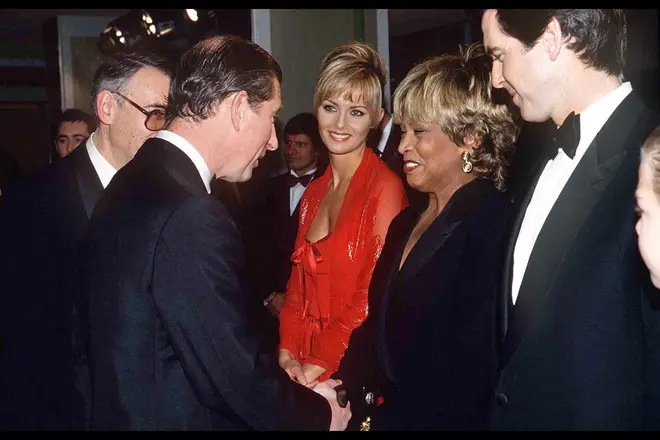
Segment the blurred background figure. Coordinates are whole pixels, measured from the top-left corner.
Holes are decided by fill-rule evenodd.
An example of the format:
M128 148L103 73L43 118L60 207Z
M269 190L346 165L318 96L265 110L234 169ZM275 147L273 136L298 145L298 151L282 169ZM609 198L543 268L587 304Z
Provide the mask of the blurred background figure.
M316 117L310 113L300 113L291 118L284 127L283 134L284 154L287 171L263 182L259 202L245 221L244 236L251 294L260 302L264 301L270 314L257 322L266 324L265 334L275 351L279 337L279 325L278 316L283 304L286 287L291 271L291 259L299 223L299 203L308 185L323 174L327 166L328 156L327 149L321 138Z
M62 158L71 153L80 143L86 139L96 130L97 122L95 117L82 110L73 108L64 111L56 118L54 134L54 144L57 155Z

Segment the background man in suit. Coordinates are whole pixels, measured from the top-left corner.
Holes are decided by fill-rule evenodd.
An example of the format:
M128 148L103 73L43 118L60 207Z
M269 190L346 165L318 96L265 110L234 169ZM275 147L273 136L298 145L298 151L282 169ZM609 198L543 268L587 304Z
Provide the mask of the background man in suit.
M634 229L635 190L640 145L659 120L636 97L629 82L621 82L626 44L626 20L623 10L601 9L538 9L530 10L486 10L482 19L484 42L493 59L492 86L507 90L526 121L539 122L551 119L558 128L551 157L545 159L536 180L521 204L519 215L513 227L504 274L505 335L500 360L500 375L493 401L492 427L496 429L567 430L614 429L660 429L660 313L650 304L648 277L639 258Z
M291 259L299 223L299 203L305 190L310 182L324 173L328 161L326 148L320 136L317 119L312 113L301 113L292 117L286 124L283 131L285 154L284 154L287 171L264 182L261 202L256 205L245 226L244 236L250 293L258 301L264 303L271 314L262 314L254 319L263 325L264 337L269 341L268 348L276 352L279 335L279 323L277 316L283 304L286 287L291 271Z
M398 150L402 135L400 126L394 123L392 116L387 110L383 109L384 110L382 119L376 128L371 129L367 139L367 144L388 166L393 171L400 176L403 181L409 205L416 205L427 202L427 198L418 191L410 187L403 171L403 156Z
M278 148L273 119L281 106L280 89L281 69L272 56L253 42L234 36L216 36L199 42L181 57L172 79L167 107L169 126L143 145L132 161L119 171L104 193L94 211L82 249L79 291L88 295L88 341L93 403L91 429L182 429L201 430L222 429L345 429L351 409L338 407L334 381L316 384L314 391L291 381L271 356L259 353L259 344L248 321L244 257L238 229L224 205L209 194L212 175L230 182L246 181L267 151Z
M23 184L12 187L1 197L0 216L0 303L2 344L0 348L0 429L78 429L83 427L80 403L73 391L72 348L73 290L70 284L75 266L77 246L84 232L96 201L116 171L126 163L146 138L156 134L146 128L146 115L134 106L150 109L149 122L155 123L162 118L169 82L170 70L164 60L154 55L123 53L109 59L96 71L91 96L94 110L100 122L97 129L80 148L48 167L40 174Z
M54 146L58 157L63 158L72 152L76 147L90 136L96 129L97 122L95 117L79 109L72 108L61 112L56 120L54 134Z

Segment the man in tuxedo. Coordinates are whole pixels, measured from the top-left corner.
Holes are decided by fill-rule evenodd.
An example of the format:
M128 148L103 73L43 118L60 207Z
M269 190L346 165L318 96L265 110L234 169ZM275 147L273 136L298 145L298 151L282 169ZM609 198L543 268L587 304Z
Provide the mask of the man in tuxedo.
M230 35L210 37L197 43L182 56L173 75L167 104L168 126L146 142L131 161L118 172L98 202L81 249L80 292L86 294L87 342L92 388L92 430L226 430L345 429L351 409L338 406L333 380L314 385L313 390L294 382L278 366L273 355L262 353L248 318L244 257L239 231L223 203L209 194L212 176L231 182L247 181L266 152L278 148L273 120L281 105L280 91L281 69L271 55L251 41Z
M401 130L399 125L394 123L392 116L388 111L384 109L383 116L378 126L370 130L367 140L367 146L371 148L377 156L387 164L390 169L400 176L404 184L409 205L416 205L422 203L426 203L427 197L423 194L408 185L403 168L403 156L399 153L398 149L401 139Z
M264 336L269 342L269 347L276 352L279 335L279 322L277 317L283 304L286 287L291 271L291 260L299 223L299 203L306 188L312 180L322 175L326 167L319 164L327 162L327 151L320 136L317 119L312 113L301 113L292 117L286 124L283 130L286 172L271 178L263 183L263 193L260 203L256 204L244 228L244 236L250 293L259 303L263 302L271 314L263 314L255 320L263 324Z
M640 145L660 119L645 107L628 82L621 82L626 44L626 19L623 10L603 9L570 9L488 10L482 16L484 44L493 58L492 86L507 90L526 121L539 122L551 119L555 126L553 150L541 162L530 191L520 201L519 215L514 223L503 275L502 326L503 343L500 354L500 372L492 403L492 428L504 430L633 430L660 429L660 313L638 252L634 230L636 185Z
M100 194L118 169L127 163L145 139L156 134L145 125L161 123L169 83L170 70L164 59L151 54L123 53L110 58L100 66L94 77L91 96L94 110L99 122L98 127L86 141L66 157L50 165L41 173L21 184L8 188L0 206L0 312L1 316L0 377L0 429L27 429L66 430L83 428L82 403L73 391L72 326L74 297L71 283L76 259L76 250Z

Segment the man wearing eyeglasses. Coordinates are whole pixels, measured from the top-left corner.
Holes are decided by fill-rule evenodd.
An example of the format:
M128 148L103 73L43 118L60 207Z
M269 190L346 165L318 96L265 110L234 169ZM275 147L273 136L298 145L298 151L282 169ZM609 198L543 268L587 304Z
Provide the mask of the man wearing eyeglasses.
M106 60L96 72L91 90L92 108L98 122L97 129L77 148L33 178L6 191L0 209L0 354L0 430L13 429L75 430L85 428L85 401L89 397L75 391L73 339L74 300L72 276L77 248L100 195L118 170L128 163L146 139L152 137L165 123L164 110L172 72L166 59L152 54L120 53Z

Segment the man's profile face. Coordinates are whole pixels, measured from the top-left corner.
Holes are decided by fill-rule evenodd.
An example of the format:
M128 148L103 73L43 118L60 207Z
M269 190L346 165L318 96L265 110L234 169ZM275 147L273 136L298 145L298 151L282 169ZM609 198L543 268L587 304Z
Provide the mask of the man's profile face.
M62 158L69 154L85 139L91 134L85 122L83 121L64 121L59 126L57 135L54 141L58 155Z
M277 149L278 145L277 135L275 127L275 118L282 105L281 98L280 84L278 80L274 79L273 96L269 101L264 101L256 110L251 109L246 112L248 116L245 122L245 127L240 140L241 144L236 156L237 161L235 175L231 177L231 181L237 182L249 180L252 176L253 169L258 165L259 160L263 158L267 151L273 151Z

